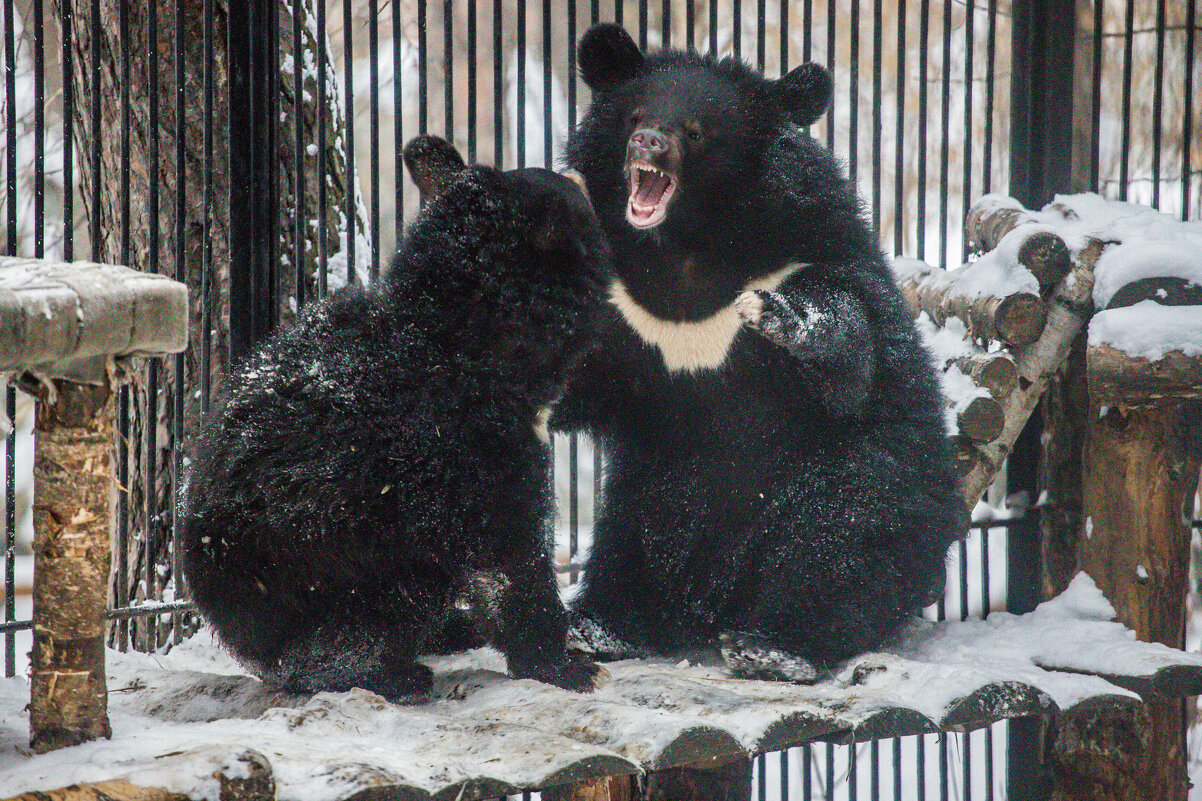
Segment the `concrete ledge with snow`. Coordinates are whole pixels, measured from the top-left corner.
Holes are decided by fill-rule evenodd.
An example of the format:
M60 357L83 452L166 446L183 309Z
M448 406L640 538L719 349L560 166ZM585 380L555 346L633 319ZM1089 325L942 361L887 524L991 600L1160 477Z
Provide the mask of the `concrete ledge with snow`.
M39 755L28 752L24 708L30 693L23 677L0 682L0 798L76 784L119 781L166 790L160 797L218 798L227 779L254 776L281 800L330 801L365 796L404 799L472 799L690 764L704 758L745 755L817 740L845 742L944 730L962 731L1038 711L1066 711L1202 692L1202 656L1135 640L1089 577L1080 573L1063 594L1023 616L996 613L984 620L938 623L916 620L888 651L863 655L823 682L810 686L733 679L702 656L686 660L631 660L610 664L611 681L593 695L578 695L534 682L506 678L501 655L487 649L427 660L436 673L433 697L417 705L395 705L365 691L297 697L277 692L248 676L203 632L165 654L108 653L112 738Z

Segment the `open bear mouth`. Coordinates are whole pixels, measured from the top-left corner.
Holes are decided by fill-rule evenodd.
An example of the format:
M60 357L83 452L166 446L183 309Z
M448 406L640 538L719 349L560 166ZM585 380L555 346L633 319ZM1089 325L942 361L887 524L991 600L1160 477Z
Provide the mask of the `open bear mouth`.
M628 172L630 191L626 216L629 222L637 228L649 228L658 225L665 217L668 205L676 189L677 181L672 175L645 162L635 162L629 165Z

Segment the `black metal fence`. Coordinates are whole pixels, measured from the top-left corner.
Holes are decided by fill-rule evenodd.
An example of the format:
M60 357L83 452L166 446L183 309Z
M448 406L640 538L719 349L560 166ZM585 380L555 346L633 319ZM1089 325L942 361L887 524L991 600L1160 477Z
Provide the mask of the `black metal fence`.
M108 0L3 0L5 253L114 261L174 276L193 287L192 343L186 355L149 361L135 385L119 390L115 446L116 516L113 646L153 649L179 639L195 624L175 583L173 494L186 467L186 445L220 388L225 369L303 304L347 282L375 280L418 205L399 160L403 142L426 131L449 137L472 159L503 165L552 165L590 97L576 75L574 42L591 23L616 20L648 47L687 47L741 57L773 76L807 59L825 63L835 76L835 105L811 132L842 158L861 191L884 250L952 267L966 257L961 228L971 200L999 190L1037 207L1057 192L1090 190L1155 206L1186 219L1199 215L1202 154L1195 137L1196 0L1018 0L723 2L625 0L529 4L522 0L342 0L166 0L137 4ZM1019 721L964 734L929 735L852 746L810 745L755 760L758 798L1029 798L1036 793L1034 729ZM928 614L955 617L1031 609L1037 598L1038 532L1032 515L980 526L952 552L947 596ZM9 386L5 470L5 672L18 671L29 626L25 585L30 517L31 405ZM559 547L565 581L576 581L579 551L587 547L603 461L585 437L555 442L562 513ZM1036 498L1037 423L1021 438L1006 479L990 492L995 505L1019 491Z

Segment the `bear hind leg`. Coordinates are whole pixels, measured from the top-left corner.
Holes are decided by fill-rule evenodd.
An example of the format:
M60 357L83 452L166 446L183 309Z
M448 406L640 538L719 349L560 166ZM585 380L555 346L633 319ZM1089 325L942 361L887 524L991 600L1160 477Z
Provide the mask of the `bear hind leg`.
M432 671L416 660L411 644L417 640L417 632L405 632L398 629L351 623L326 623L306 636L295 639L283 648L275 662L260 673L261 678L293 693L344 692L357 687L381 695L390 701L426 694L432 686Z

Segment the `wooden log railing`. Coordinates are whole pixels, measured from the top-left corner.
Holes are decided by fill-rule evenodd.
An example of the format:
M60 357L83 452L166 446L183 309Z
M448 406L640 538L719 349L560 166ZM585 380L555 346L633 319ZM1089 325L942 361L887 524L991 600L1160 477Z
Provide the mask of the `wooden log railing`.
M34 751L43 752L109 736L104 650L107 592L110 572L109 499L113 486L110 459L113 425L111 388L127 358L181 351L187 344L187 292L184 286L169 279L116 266L1 257L0 262L0 371L38 397L37 444L34 465L34 534L33 639L30 714L30 744Z
M1190 533L1186 520L1198 485L1200 443L1181 440L1199 435L1177 417L1202 398L1202 290L1196 272L1158 275L1159 264L1134 264L1147 240L1121 241L1123 236L1140 237L1139 226L1124 227L1088 220L1088 203L1078 208L1072 197L1034 213L1009 199L990 195L974 206L965 222L969 246L979 252L1006 250L1035 277L1048 306L1045 326L1037 339L1021 346L1007 341L998 329L963 316L951 300L962 277L911 266L902 271L902 286L915 314L925 311L938 326L954 315L965 320L973 336L1002 342L1014 361L1018 386L1006 391L1006 378L987 377L968 362L963 372L1000 399L1006 423L1002 434L982 444L962 430L952 441L970 504L990 483L1048 386L1054 385L1044 408L1044 468L1051 509L1044 522L1044 586L1052 593L1064 588L1079 569L1088 572L1140 639L1182 648ZM1159 798L1184 801L1187 788L1182 706L1174 702L1150 698L1149 703L1132 709L1077 710L1057 718L1049 730L1048 756L1057 799L1142 800L1151 791ZM1095 277L1105 289L1100 300L1107 308L1094 314ZM1157 338L1164 333L1173 347L1157 347ZM1101 258L1113 246L1108 262Z

